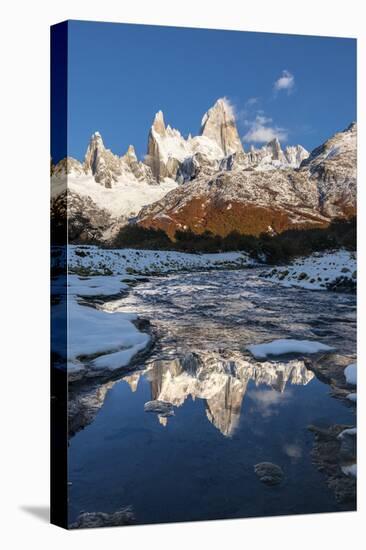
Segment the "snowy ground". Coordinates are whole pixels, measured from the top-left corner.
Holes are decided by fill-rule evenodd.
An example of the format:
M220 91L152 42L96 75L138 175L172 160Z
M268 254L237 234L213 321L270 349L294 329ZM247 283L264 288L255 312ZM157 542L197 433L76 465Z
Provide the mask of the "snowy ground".
M53 306L53 321L61 333L65 325L64 318L67 311L68 337L68 349L66 358L64 347L65 340L54 338L52 349L60 356L60 365L67 368L70 382L87 377L99 376L128 366L136 355L149 347L152 338L148 333L140 331L134 323L138 319L136 314L123 311L121 295L129 289L128 284L138 280L141 275L161 274L189 270L201 270L217 268L239 268L253 263L246 254L234 253L196 255L174 252L160 252L128 249L118 250L107 250L92 246L69 246L68 251L69 275L67 279L59 278L59 284L53 282L53 293L62 299ZM90 304L90 298L99 298L96 302ZM60 257L55 254L54 263ZM67 310L64 306L67 299Z
M56 329L53 334L54 338L52 348L60 357L59 365L63 368L67 367L70 382L85 377L99 376L107 372L127 366L136 354L144 350L150 344L150 335L139 331L133 322L137 320L137 315L120 311L118 295L122 292L127 290L127 285L121 281L120 276L97 276L88 278L71 275L67 278L60 279L60 286L53 285L54 295L61 296L61 301L52 308L53 321L61 331L64 324L64 316L67 315L68 337L66 358L64 349L65 339L57 339L58 333ZM92 305L84 299L99 297L103 299L103 295L106 300L113 297L113 300ZM67 309L64 301L67 300Z
M158 251L127 249L104 249L94 246L68 246L68 263L70 271L78 273L105 274L131 275L140 274L145 275L161 273L170 273L180 271L189 271L219 268L239 268L255 264L246 253L232 252L209 254L191 254L172 251Z
M68 258L69 274L67 282L68 288L68 326L69 330L68 353L63 362L68 368L70 379L95 376L127 366L135 356L149 346L151 339L150 335L139 330L136 325L137 315L123 311L121 295L128 290L129 284L137 281L141 276L166 274L181 271L194 271L216 269L237 269L255 264L246 253L235 252L208 254L190 254L171 251L157 251L126 249L105 249L94 246L80 246L68 246ZM355 275L356 261L351 252L339 251L333 253L315 254L310 257L297 260L286 268L275 268L262 275L273 281L289 286L295 285L310 289L327 289L326 285L341 276L353 279ZM249 350L257 358L286 353L314 353L325 350L321 343L290 340L279 340L271 343L251 346ZM53 310L54 319L62 324L62 301ZM354 366L350 365L345 375L354 378ZM52 349L62 355L64 350L58 348L56 341ZM66 299L66 288L55 290ZM85 298L99 298L97 303L90 304ZM356 400L356 393L348 395L350 400Z
M289 265L277 267L262 273L261 276L278 283L288 286L292 286L315 290L327 290L325 289L339 290L349 287L350 291L354 289L356 282L356 272L357 266L355 253L343 250L338 251L321 253L315 253L310 256L297 259Z

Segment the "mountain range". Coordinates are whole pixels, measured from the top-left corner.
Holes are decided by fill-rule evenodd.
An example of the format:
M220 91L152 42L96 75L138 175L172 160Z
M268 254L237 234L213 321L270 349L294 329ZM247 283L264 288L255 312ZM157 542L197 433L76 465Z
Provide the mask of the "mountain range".
M51 213L54 222L61 223L67 217L70 242L112 242L121 227L129 223L135 223L147 228L163 229L172 239L177 230L190 230L196 233L207 231L223 236L233 231L256 235L265 232L276 234L290 228L326 227L334 218L350 218L356 214L356 154L357 128L355 122L309 153L302 145L282 147L277 138L260 148L252 148L245 152L239 136L232 107L225 98L220 98L203 116L199 135L184 137L178 130L166 125L161 110L156 114L148 136L147 153L142 161L138 160L134 147L130 145L126 153L120 156L107 149L99 132L95 132L91 137L83 163L71 157L64 158L55 165L51 161Z

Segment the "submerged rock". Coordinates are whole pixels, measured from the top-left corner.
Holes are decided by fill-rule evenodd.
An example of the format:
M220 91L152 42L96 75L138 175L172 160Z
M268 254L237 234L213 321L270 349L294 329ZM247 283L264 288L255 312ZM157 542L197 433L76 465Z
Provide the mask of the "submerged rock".
M150 412L158 414L161 417L167 417L172 416L174 415L174 411L173 406L171 403L163 401L155 400L154 401L150 401L144 404L144 411L146 412Z
M121 510L110 514L101 512L86 512L79 515L75 523L72 523L69 527L70 529L85 528L93 528L115 526L130 525L134 523L134 515L131 507L127 506Z
M352 475L348 475L348 469L356 464L356 432L348 426L335 424L326 428L321 428L311 425L308 429L313 432L315 437L314 447L311 454L313 462L319 470L324 473L327 479L327 484L334 492L337 502L349 504L351 510L356 508L356 478Z
M345 369L352 364L355 360L354 356L332 353L313 359L307 358L304 360L307 368L313 372L320 381L321 381L330 385L332 396L345 400L350 404L352 403L356 404L356 400L350 399L349 398L350 393L354 391L354 386L348 382L345 376Z
M284 473L281 467L277 465L270 462L262 462L254 465L254 470L261 482L267 485L275 485L280 484L284 477Z

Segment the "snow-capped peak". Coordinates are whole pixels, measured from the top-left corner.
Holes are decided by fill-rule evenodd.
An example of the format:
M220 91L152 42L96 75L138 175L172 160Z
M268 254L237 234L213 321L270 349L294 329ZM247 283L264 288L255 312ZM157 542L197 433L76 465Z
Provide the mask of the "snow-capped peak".
M267 147L271 149L272 150L272 154L273 160L280 160L281 155L282 151L280 142L278 138L276 136L274 139L267 143Z
M123 156L131 158L137 161L137 158L134 146L131 144L130 144L125 155Z
M166 130L165 125L163 112L160 109L156 114L153 122L152 129L156 132L161 135L164 135Z
M309 165L311 170L313 169L326 160L335 160L339 159L344 155L350 156L351 154L355 159L357 148L357 126L356 122L352 122L347 128L342 131L335 134L321 145L313 150L307 159L303 162L303 166Z

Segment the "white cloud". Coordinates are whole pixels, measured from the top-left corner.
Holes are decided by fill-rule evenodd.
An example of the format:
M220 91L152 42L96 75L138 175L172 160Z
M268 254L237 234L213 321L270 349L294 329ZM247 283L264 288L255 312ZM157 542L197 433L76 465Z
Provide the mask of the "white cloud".
M300 445L296 443L289 443L284 445L283 449L286 455L293 459L301 458L303 454L302 449Z
M258 114L256 118L256 122L259 124L263 125L268 124L272 122L272 119L268 117L267 117L263 114Z
M295 81L295 79L293 75L287 70L283 70L281 76L275 81L274 86L274 90L276 91L287 90L287 93L290 93L294 87Z
M250 97L245 103L245 105L250 107L251 106L258 104L259 98L257 97Z
M277 138L281 141L286 141L288 136L286 129L277 126L269 125L272 123L272 119L261 114L256 116L255 120L251 121L246 121L245 124L250 127L248 131L243 137L244 142L255 143L266 143L276 138Z
M292 399L292 391L287 388L285 393L278 392L273 389L265 390L252 390L248 392L248 396L253 400L254 406L255 411L265 418L279 414L279 408L290 400Z

